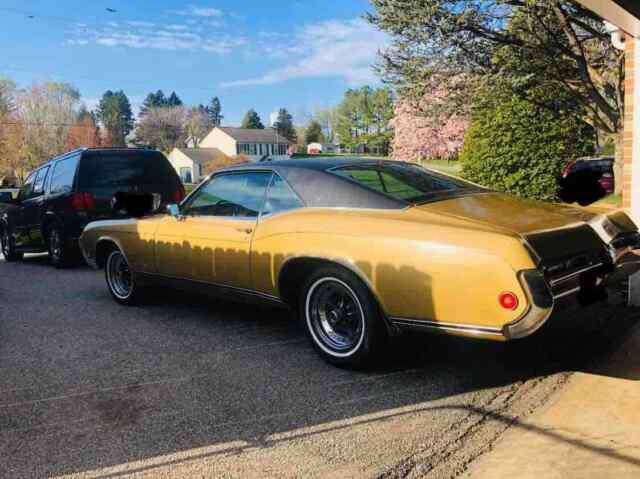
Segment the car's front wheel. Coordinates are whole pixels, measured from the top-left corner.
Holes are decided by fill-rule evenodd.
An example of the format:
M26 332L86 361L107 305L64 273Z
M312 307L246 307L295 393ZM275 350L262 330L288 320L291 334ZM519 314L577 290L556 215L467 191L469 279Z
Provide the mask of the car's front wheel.
M14 240L10 232L8 227L4 227L0 235L0 246L2 253L4 257L7 262L13 262L21 260L23 258L23 254L16 251L15 244Z
M118 249L114 249L108 255L105 264L105 275L107 284L110 292L116 301L124 305L134 305L139 303L142 297L142 291L136 280L135 275L130 266L124 254Z
M339 267L330 266L315 271L305 282L300 299L301 316L304 320L307 332L316 350L329 362L338 366L356 368L365 367L373 362L380 350L386 336L386 331L378 304L367 286L354 274Z

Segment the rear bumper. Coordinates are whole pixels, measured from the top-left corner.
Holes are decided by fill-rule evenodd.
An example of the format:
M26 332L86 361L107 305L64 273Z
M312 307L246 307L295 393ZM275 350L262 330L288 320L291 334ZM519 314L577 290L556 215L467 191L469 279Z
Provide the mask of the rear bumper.
M619 256L615 264L611 265L596 265L555 280L550 282L545 279L542 273L537 270L529 270L521 273L520 279L531 306L525 315L516 322L503 326L503 334L507 340L523 338L531 335L543 326L554 312L575 308L579 309L607 299L607 289L619 286L628 280L629 276L640 271L640 256L630 251Z

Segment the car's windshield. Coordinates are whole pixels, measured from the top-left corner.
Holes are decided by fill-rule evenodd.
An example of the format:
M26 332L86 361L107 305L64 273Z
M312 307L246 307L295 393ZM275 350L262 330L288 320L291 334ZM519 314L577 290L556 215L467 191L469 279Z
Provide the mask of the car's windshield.
M329 171L335 174L351 180L361 185L379 192L398 200L404 201L412 204L416 204L468 193L484 191L483 189L475 185L444 175L438 174L414 164L404 163L381 163L357 165L335 168Z

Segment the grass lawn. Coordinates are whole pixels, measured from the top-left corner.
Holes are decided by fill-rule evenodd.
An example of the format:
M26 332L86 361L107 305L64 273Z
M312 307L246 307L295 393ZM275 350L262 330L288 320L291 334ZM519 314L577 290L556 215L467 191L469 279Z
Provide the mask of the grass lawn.
M612 194L604 198L593 204L593 206L599 207L614 208L622 208L622 197L623 196L619 195Z
M427 161L418 162L424 167L456 177L460 177L462 169L462 165L458 161L436 160L431 160Z

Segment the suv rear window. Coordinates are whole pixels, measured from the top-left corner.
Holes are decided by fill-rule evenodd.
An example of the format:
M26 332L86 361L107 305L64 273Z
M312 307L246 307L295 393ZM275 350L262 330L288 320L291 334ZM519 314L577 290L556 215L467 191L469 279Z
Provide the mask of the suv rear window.
M106 152L88 153L83 155L79 172L79 185L80 189L103 188L115 188L142 185L168 185L175 186L178 182L177 175L166 158L160 152Z

